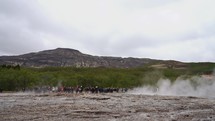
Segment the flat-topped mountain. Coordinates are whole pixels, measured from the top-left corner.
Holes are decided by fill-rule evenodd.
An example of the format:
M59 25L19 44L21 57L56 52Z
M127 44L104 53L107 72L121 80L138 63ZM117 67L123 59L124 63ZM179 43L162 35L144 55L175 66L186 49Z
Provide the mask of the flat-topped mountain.
M48 50L32 53L25 54L16 56L0 56L0 65L5 65L3 64L10 65L17 65L29 67L39 67L54 66L65 67L69 66L76 67L105 67L124 68L131 68L144 66L146 64L157 62L161 62L163 63L167 61L164 61L156 60L145 58L130 58L112 57L98 56L94 56L86 54L84 54L77 50L65 48L59 48L52 50ZM181 64L181 62L173 61L170 62L172 63L176 63ZM164 65L159 65L162 66Z

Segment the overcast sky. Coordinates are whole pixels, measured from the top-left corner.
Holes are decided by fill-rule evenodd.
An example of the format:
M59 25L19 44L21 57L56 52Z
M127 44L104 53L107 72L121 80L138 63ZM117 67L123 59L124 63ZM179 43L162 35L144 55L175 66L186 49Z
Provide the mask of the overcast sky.
M0 55L13 55L22 54L30 52L34 52L61 47L62 48L72 48L91 55L110 56L133 57L172 60L176 60L189 62L208 61L215 62L215 0L0 0Z

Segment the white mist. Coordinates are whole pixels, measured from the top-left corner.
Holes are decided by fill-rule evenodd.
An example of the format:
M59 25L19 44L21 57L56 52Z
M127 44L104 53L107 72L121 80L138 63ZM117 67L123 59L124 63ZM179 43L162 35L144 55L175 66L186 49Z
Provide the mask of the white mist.
M211 98L215 98L215 76L213 75L208 76L194 77L185 80L178 78L176 81L172 82L170 80L166 79L161 79L158 81L156 86L145 86L138 88L136 88L128 92L128 93L132 94L136 94L155 95L160 95L179 96L189 96L202 97Z

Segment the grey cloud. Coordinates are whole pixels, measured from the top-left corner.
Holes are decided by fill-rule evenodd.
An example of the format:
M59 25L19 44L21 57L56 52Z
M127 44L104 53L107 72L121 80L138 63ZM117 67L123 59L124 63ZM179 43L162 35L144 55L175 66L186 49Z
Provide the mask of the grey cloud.
M173 2L177 2L180 0L136 0L131 2L130 0L122 0L122 2L126 7L130 7L134 9L145 8L150 8L162 6L168 4L175 3Z
M22 53L26 50L30 50L39 49L36 47L40 46L41 48L42 44L39 40L38 42L37 39L40 39L37 36L25 27L23 28L24 25L23 24L17 25L10 25L13 23L0 23L0 40L1 50L6 51L8 53ZM18 24L20 23L16 22L14 22ZM2 25L3 24L5 25Z
M71 33L75 31L71 29L69 30L61 26L46 15L42 10L36 1L32 0L1 0L0 3L0 22L1 20L0 27L0 47L1 47L0 51L7 53L16 54L25 53L31 51L36 51L41 50L46 48L44 44L42 38L43 40L42 34L50 34L54 36L69 36L73 35Z
M1 1L0 2L0 22L1 20L0 27L0 41L1 51L3 51L7 53L15 54L20 53L24 53L27 49L28 51L38 49L37 47L41 47L42 45L43 44L39 41L37 41L41 38L38 36L36 36L36 33L28 28L30 23L28 19L27 19L29 16L23 14L30 12L28 8L27 10L25 7L24 1L20 0L18 5L17 2L19 1L14 1L10 0L6 1L7 0L3 0Z
M134 56L132 53L135 54L135 53L132 52L136 51L134 50L138 48L155 47L162 43L161 41L152 40L152 39L146 37L140 36L130 36L132 37L122 38L119 40L110 44L108 48L112 48L113 50L113 52L117 52L118 55L127 56L125 55Z
M48 22L46 17L41 10L36 1L32 0L1 0L0 3L0 10L1 15L3 15L9 18L14 18L20 20L24 20L29 22L29 26L34 26L35 28L39 26L40 27L44 25L44 23L47 24ZM33 23L35 24L32 24Z
M178 36L173 40L180 41L187 41L196 39L200 39L203 38L201 39L208 38L214 36L215 30L215 24L213 23L211 23L206 26L204 26L195 30L193 30L185 34Z
M125 37L121 36L119 36L119 39L114 39L113 36L109 35L101 38L95 38L91 36L88 36L82 40L84 48L88 48L89 51L98 55L115 56L126 56L124 57L130 56L135 57L133 56L141 55L139 52L138 55L136 50L139 48L147 48L152 47L156 48L157 46L161 46L166 43L163 42L158 40L154 40L149 38L138 35Z
M32 51L37 51L45 49L51 49L44 43L44 37L51 36L50 38L46 38L50 44L54 45L50 47L65 47L77 49L84 53L107 56L125 56L140 57L159 58L172 59L170 55L175 55L173 57L180 60L200 60L201 55L197 54L200 52L207 53L204 60L210 59L210 61L215 59L213 55L211 57L211 53L215 51L213 46L215 43L207 39L211 37L214 38L215 28L214 22L209 23L202 25L197 29L195 30L191 28L190 31L181 34L176 32L172 32L176 35L172 35L158 38L155 32L155 38L153 38L153 33L147 37L147 32L143 33L148 29L136 33L129 30L128 34L124 33L119 28L119 34L116 26L112 26L110 31L101 36L101 35L95 32L95 35L91 35L88 30L81 30L85 28L82 27L74 29L73 24L69 26L65 23L59 23L48 14L35 0L0 0L0 54L17 54L26 53ZM167 0L161 1L157 0L149 1L144 0L144 3L134 2L130 4L130 1L120 1L119 4L123 3L127 4L119 7L131 7L124 9L130 11L137 8L142 10L142 7L147 7L151 8L164 5L173 3L179 0ZM197 52L194 50L190 53L189 57L184 55L191 50L184 50L182 43L179 48L177 44L181 42L184 43L192 41L195 47L195 42L199 39L209 42ZM170 56L164 51L168 51L169 48L173 49L172 46L177 48L175 51L169 52ZM180 51L181 48L181 53L176 53L179 55L172 54L172 53ZM190 47L192 51L194 47ZM165 53L165 57L161 56ZM163 52L157 52L163 50ZM131 18L131 23L133 20ZM169 45L167 47L164 45ZM137 25L138 28L138 22Z

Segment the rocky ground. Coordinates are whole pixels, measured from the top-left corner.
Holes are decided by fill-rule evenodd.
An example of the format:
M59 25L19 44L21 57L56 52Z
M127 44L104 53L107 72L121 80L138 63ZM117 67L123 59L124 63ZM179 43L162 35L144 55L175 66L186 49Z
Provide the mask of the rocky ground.
M157 96L135 95L122 93L100 94L82 94L48 93L44 94L22 93L0 93L0 120L5 121L27 121L31 120L36 121L43 121L41 120L50 121L72 121L70 120L79 121L93 121L127 121L125 120L132 121L151 121L155 120L164 121L168 120L172 121L181 120L185 121L188 120L193 120L195 121L202 120L206 121L215 120L215 99L210 99L191 97L184 97L162 96Z

